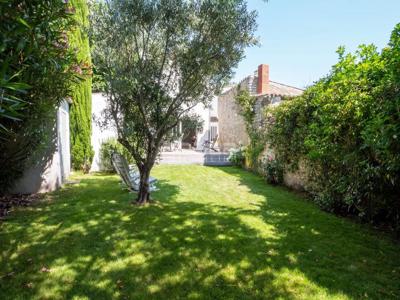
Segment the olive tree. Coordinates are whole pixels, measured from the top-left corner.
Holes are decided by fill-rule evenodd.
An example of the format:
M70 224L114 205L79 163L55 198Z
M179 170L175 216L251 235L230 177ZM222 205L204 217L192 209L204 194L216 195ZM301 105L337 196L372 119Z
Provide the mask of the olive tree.
M159 153L159 149L170 131L176 126L182 116L198 103L207 104L211 99L232 76L233 70L243 57L245 48L255 44L254 32L256 28L256 13L247 9L246 2L242 0L204 0L131 0L106 0L94 4L91 17L93 58L97 74L101 75L105 85L104 90L107 100L107 107L104 112L105 122L115 127L118 134L118 141L132 154L140 173L140 185L137 202L142 205L149 200L150 194L148 182L149 175Z

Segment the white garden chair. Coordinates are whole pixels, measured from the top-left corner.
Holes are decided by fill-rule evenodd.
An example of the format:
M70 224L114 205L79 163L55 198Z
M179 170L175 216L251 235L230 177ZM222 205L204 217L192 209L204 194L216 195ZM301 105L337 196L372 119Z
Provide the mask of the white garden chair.
M112 163L115 169L120 176L122 180L129 190L136 193L139 189L140 183L140 175L137 169L132 166L130 167L124 157L115 151L111 156ZM157 183L157 179L153 177L149 178L150 191L154 191L157 190L156 183Z

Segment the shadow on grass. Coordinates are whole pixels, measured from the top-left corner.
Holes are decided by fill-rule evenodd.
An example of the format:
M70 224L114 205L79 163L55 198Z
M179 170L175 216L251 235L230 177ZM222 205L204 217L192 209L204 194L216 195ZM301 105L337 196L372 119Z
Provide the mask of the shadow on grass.
M316 206L283 187L267 185L263 178L252 173L238 168L217 168L224 172L239 179L241 185L247 187L252 194L263 196L266 199L259 204L259 210L255 213L261 216L265 224L273 226L279 239L272 243L270 247L275 250L276 255L270 265L275 269L287 268L300 271L312 282L324 288L331 293L336 293L357 298L398 298L400 294L400 261L397 257L400 250L398 242L392 240L387 236L381 236L381 233L364 226L319 210Z
M93 176L54 194L54 201L17 214L9 220L5 232L0 232L1 268L0 276L15 272L0 279L0 299L31 298L56 298L127 299L266 299L275 298L294 299L300 296L317 297L324 293L328 296L361 297L365 294L377 297L394 297L400 293L393 277L399 274L386 273L399 266L396 256L397 248L362 231L355 225L318 211L309 204L296 201L290 193L281 189L267 186L256 176L235 168L212 168L217 172L221 172L240 181L253 194L264 197L253 209L202 203L189 198L182 200L180 187L166 180L160 180L160 191L153 194L158 203L144 207L128 206L134 195L122 190L114 176ZM389 288L381 291L382 285Z

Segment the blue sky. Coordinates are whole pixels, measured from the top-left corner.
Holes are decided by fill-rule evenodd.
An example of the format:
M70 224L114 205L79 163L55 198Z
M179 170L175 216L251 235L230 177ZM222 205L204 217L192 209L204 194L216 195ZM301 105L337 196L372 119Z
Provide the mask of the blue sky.
M258 28L257 33L261 46L246 49L246 57L238 66L234 79L235 83L248 75L252 74L259 64L265 63L270 65L270 80L300 87L305 87L329 72L331 66L336 63L337 59L336 49L341 45L345 46L347 51L355 51L359 44L374 44L380 49L387 44L391 32L395 25L400 22L400 0L270 0L266 2L259 0L249 0L249 8L258 11Z

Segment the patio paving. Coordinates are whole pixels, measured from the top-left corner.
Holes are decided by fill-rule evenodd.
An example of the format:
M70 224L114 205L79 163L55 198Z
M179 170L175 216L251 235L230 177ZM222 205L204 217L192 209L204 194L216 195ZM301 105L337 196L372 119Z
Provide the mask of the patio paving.
M186 165L191 164L216 166L231 165L227 158L228 158L228 153L222 152L202 152L191 150L185 149L181 151L162 152L161 155L160 164L167 164Z

